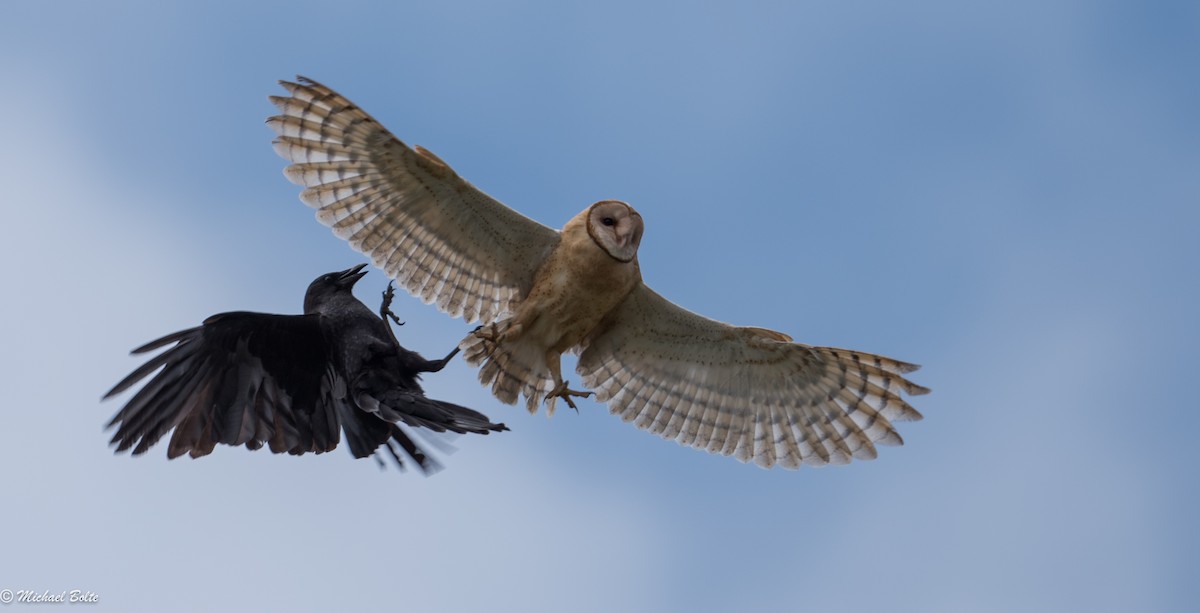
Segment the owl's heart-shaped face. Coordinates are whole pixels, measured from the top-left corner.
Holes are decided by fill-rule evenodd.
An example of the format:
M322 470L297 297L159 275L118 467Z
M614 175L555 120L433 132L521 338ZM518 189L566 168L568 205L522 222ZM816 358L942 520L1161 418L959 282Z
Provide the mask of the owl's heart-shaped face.
M611 257L621 262L632 262L636 256L644 228L642 217L634 209L624 202L611 200L598 202L590 207L587 220L587 230L593 241Z

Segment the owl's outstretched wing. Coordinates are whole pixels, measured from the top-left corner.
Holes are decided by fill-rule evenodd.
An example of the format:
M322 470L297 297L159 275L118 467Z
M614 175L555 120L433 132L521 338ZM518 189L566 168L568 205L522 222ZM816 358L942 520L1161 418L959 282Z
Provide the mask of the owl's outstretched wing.
M801 464L822 465L876 457L876 445L897 445L903 443L892 422L921 419L921 415L899 396L901 391L913 396L930 391L902 377L918 366L871 354L795 343L786 335L761 328L735 327L688 312L640 283L616 310L607 317L583 345L577 369L584 382L613 413L669 440L768 467L798 468Z
M284 171L289 180L305 187L300 199L317 210L316 217L412 293L455 317L490 322L511 312L510 304L527 294L537 268L559 239L559 233L510 209L461 178L444 162L421 147L410 148L352 102L319 83L299 76L298 83L280 82L290 95L270 98L282 112L266 121L277 134L275 150L293 164Z

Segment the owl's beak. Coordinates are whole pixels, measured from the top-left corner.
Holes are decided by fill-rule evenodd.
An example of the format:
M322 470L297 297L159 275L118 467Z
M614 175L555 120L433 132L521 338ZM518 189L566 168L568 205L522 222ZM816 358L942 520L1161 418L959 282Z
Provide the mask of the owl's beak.
M618 245L622 248L628 247L632 240L633 236L633 232L630 228L626 230L615 232L615 237L618 241Z
M634 228L627 232L621 236L622 246L632 249L636 249L642 237L642 232L640 228Z

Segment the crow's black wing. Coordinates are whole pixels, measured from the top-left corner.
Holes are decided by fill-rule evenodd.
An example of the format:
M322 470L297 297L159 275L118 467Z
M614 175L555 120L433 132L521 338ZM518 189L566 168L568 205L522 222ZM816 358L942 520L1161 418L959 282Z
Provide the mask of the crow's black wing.
M118 452L132 448L135 455L143 453L174 428L168 449L170 459L187 453L194 457L206 456L219 443L256 449L266 444L275 453L299 454L329 451L337 446L343 428L352 454L359 458L372 455L382 444L402 467L401 450L423 468L432 468L432 460L396 425L360 410L346 397L345 383L333 360L329 334L318 315L278 315L244 312L232 312L211 316L200 326L168 335L134 350L136 355L174 344L129 375L104 396L112 398L160 368L162 369L125 404L108 425L118 427L112 441Z

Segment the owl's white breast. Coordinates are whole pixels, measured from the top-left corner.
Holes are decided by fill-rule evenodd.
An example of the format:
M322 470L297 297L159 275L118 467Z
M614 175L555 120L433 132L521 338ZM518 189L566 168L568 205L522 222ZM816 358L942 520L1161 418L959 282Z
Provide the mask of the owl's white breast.
M636 259L630 262L619 262L608 255L593 242L584 229L570 223L563 229L563 239L538 271L527 299L520 306L514 319L523 324L527 335L537 338L545 346L561 353L575 346L610 312L621 302L640 279L640 272Z

